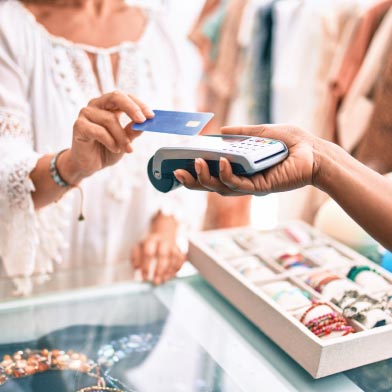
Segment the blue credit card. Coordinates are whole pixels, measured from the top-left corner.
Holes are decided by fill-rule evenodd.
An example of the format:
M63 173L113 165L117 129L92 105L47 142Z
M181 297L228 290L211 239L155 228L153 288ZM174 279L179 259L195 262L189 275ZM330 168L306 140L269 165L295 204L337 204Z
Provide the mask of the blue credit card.
M134 123L132 126L133 129L139 131L165 133L192 136L198 134L214 116L214 113L204 112L183 112L175 111L153 110L155 117L147 120L143 123Z

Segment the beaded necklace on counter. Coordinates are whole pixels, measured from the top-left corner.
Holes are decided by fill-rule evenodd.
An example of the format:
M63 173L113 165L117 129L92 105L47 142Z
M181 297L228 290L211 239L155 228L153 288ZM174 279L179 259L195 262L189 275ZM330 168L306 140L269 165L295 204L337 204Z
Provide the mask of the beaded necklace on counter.
M76 391L77 392L135 392L128 388L120 389L106 386L105 377L117 385L124 386L119 380L112 378L109 374L111 367L116 363L125 358L130 356L134 353L140 353L150 351L156 344L161 336L147 333L148 334L134 334L109 343L98 350L98 362L91 360L84 354L72 350L64 351L58 349L50 350L46 349L38 350L27 349L18 351L11 355L9 354L4 355L3 359L0 363L0 386L5 384L9 380L22 378L49 371L62 371L69 370L83 373L96 380L97 385L83 388ZM101 367L105 369L105 374L103 375Z
M4 355L3 359L0 363L0 385L4 385L8 380L22 378L49 371L60 371L69 370L83 373L97 380L97 385L92 387L82 388L76 392L108 391L109 392L127 392L119 389L107 387L104 379L100 374L100 368L96 363L85 355L71 350L67 351L57 350L59 349L49 350L45 349L39 350L34 350L27 349L18 351L12 355Z

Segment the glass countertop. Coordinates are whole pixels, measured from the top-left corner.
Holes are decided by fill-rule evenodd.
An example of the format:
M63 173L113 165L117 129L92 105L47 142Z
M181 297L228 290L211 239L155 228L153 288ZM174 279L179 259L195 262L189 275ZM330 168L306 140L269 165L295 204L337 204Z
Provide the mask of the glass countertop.
M315 380L284 352L244 317L199 276L194 276L171 281L163 286L155 287L139 283L121 283L98 288L89 288L0 303L0 354L3 355L27 348L73 350L84 353L95 361L102 360L102 355L115 348L128 346L107 367L107 374L117 388L134 392L197 392L318 391L392 391L391 362L387 361L321 379ZM43 381L37 378L43 374L27 377L23 380L10 380L0 387L0 391L44 392ZM52 392L72 392L80 388L81 381L64 373L51 378Z

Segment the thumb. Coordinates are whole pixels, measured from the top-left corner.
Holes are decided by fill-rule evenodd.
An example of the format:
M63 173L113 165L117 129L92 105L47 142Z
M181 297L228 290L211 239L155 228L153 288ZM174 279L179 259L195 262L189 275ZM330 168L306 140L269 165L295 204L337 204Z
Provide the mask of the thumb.
M234 126L225 127L221 128L221 133L231 135L244 135L258 137L262 137L280 140L284 142L289 140L293 136L289 134L291 134L292 126L290 129L290 126L281 124L264 124L260 125Z
M255 136L260 136L267 137L267 135L272 133L281 132L288 127L283 125L267 124L260 124L262 125L257 125L235 126L231 126L221 127L221 134L233 134Z
M137 131L132 129L133 122L131 122L124 128L127 135L130 139L131 142L135 139L143 134L143 132L141 131Z

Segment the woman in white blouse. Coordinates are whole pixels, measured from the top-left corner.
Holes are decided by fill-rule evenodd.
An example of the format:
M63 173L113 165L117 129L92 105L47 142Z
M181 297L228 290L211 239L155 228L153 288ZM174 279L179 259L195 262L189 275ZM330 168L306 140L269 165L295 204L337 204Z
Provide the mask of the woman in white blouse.
M178 221L184 218L183 209L188 205L195 212L195 199L185 200L181 191L169 196L157 194L149 183L146 173L147 160L159 146L172 140L172 136L143 135L135 141L136 132L130 130L130 121L141 122L152 116L150 108L184 109L184 97L179 88L181 84L178 57L158 12L126 5L123 0L91 0L69 1L1 1L0 7L0 257L7 276L13 277L19 291L27 294L31 289L30 275L44 276L53 272L53 262L60 262L59 269L72 269L129 260L132 252L134 268L141 270L143 278L147 280L151 264L158 262L153 279L157 285L172 277L182 265L185 257L175 244ZM83 187L85 222L77 220L81 202L76 191L66 192L72 188L58 185L50 173L50 167L56 154L63 150L56 162L57 172L66 183Z

